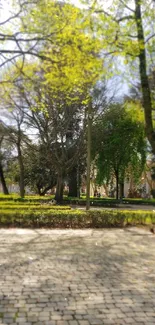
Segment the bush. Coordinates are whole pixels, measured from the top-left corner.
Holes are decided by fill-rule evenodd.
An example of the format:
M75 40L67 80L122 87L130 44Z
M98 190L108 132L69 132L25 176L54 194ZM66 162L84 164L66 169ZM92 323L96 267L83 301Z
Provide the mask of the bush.
M80 210L63 210L61 211L57 209L39 210L29 211L31 210L15 210L13 211L5 209L0 211L0 226L9 226L32 227L40 227L63 228L93 228L116 227L121 227L129 224L131 225L144 224L155 223L155 215L154 211L130 211L108 210L91 210L87 212Z
M153 199L135 199L125 198L122 200L117 200L113 198L90 198L90 205L95 207L110 207L108 208L117 207L119 208L120 204L128 205L132 204L141 205L151 205L155 206L155 200ZM15 194L9 195L0 194L0 205L5 203L10 205L15 203L15 204L19 203L20 204L31 204L35 205L44 204L49 202L53 199L53 195L49 196L41 197L37 195L35 196L33 195L25 196L25 198L20 198L19 195ZM65 197L64 195L63 205L68 205L68 204L85 206L86 204L86 199L85 197L79 198L81 199L77 198Z
M49 196L42 196L44 197L40 196L36 195L37 196L32 195L28 195L23 198L22 199L19 195L15 194L5 195L1 193L0 194L0 201L7 201L12 202L10 201L18 202L22 202L20 203L26 202L30 203L31 202L39 202L39 203L51 201L54 197L53 195Z
M117 200L113 198L91 198L90 200L90 204L91 206L108 207L119 207L120 204L128 205L132 204L137 205L151 205L155 206L155 200L151 199L132 199L128 198L121 200ZM86 199L84 198L79 198L81 199L75 198L64 198L63 203L64 204L80 205L85 206L86 204Z
M42 204L29 204L29 206L26 202L26 204L12 204L9 203L5 204L0 204L0 211L3 210L12 210L10 211L17 210L50 210L48 209L57 210L71 210L71 207L67 206L61 206L45 204L41 205Z

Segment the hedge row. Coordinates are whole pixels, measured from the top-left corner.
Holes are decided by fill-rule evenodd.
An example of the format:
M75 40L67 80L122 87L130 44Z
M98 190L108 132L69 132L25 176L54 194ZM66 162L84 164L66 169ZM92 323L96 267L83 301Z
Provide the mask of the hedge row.
M155 206L155 200L151 199L127 199L119 200L108 198L93 198L95 199L90 199L90 204L91 206L108 207L119 207L120 204L128 205L132 204L137 205L150 205ZM64 198L63 203L63 204L67 204L80 205L85 206L86 204L86 199L80 199L72 198L74 199L68 198Z
M51 201L53 199L50 197L30 197L32 196L23 198L19 197L9 196L8 197L6 196L2 197L4 196L0 196L0 201L7 201L11 202L11 201L23 203L21 202L29 202L27 203L36 202L43 203Z
M91 198L90 201L91 206L114 207L119 207L120 204L131 205L129 204L144 205L151 205L155 206L155 200L153 199L131 199L125 198L122 200L117 200L113 198ZM20 204L29 204L33 203L34 205L37 204L43 204L47 203L48 204L53 198L53 196L47 196L43 197L37 196L25 196L25 198L21 198L17 195L6 195L0 194L0 204L5 202L7 204L9 201L9 204L19 203ZM86 199L84 198L79 198L81 199L76 198L66 197L64 196L63 204L66 205L70 204L75 205L81 205L85 206L86 204Z
M18 206L23 206L27 205L27 206L31 205L35 206L33 205L37 206L39 205L40 207L41 203L39 202L40 201L33 202L35 201L28 202L22 201L6 200L0 200L0 206L15 206L13 205ZM41 204L50 204L48 203L50 202L44 202L44 203Z
M42 204L33 205L35 204L21 204L23 205L19 204L14 204L16 203L12 204L8 203L7 205L5 204L0 204L0 211L3 210L3 211L6 210L12 210L10 211L17 210L48 210L71 210L71 207L67 206L61 206L45 204L41 205Z
M29 227L40 227L63 228L93 228L116 227L120 227L124 226L128 224L132 225L143 224L155 223L155 213L152 211L130 211L98 210L94 211L92 210L87 212L79 210L63 211L58 210L38 211L10 211L5 210L0 212L0 227L8 226Z

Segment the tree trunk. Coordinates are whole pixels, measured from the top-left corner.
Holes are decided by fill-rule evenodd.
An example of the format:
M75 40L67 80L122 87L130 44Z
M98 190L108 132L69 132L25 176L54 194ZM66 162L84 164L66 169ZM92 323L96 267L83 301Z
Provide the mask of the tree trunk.
M68 196L71 197L77 197L77 169L75 166L70 173L69 176L69 191Z
M118 171L115 172L116 180L116 198L118 201L119 195L119 176Z
M120 185L120 198L121 200L124 196L124 182L121 182Z
M81 180L79 167L79 163L78 161L77 170L77 197L80 198L80 190Z
M37 190L37 194L41 196L41 187L40 186L36 184Z
M152 148L153 154L155 154L155 136L153 127L152 110L151 93L148 76L147 73L147 66L145 42L143 26L141 11L141 1L137 0L135 0L135 17L137 28L138 39L139 45L139 52L140 50L139 57L139 68L141 84L142 89L143 101L144 112L145 118L145 122L146 134Z
M3 192L5 195L9 195L9 193L6 183L4 175L3 170L2 164L0 162L0 178L3 190Z
M86 210L89 210L90 208L90 180L91 164L91 136L92 120L92 115L91 117L92 109L91 105L89 102L88 111L88 124L87 129L88 127L87 133L88 131L87 138L87 172L86 189Z
M108 198L109 194L109 190L108 185L104 184L103 185L105 192L105 193Z
M57 202L58 203L62 203L63 199L63 188L64 184L63 181L63 177L60 173L57 178L57 182L56 189L55 199Z
M20 146L18 143L17 147L18 151L18 159L20 171L20 181L19 179L20 194L21 198L24 198L25 194L25 189L24 174L24 168L23 159Z
M41 194L39 195L44 196L47 192L48 191L52 189L52 185L47 186L42 192L41 190Z

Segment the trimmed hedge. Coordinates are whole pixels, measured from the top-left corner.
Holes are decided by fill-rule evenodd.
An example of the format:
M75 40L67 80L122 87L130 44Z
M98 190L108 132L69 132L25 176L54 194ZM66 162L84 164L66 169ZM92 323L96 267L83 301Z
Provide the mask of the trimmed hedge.
M150 205L155 206L155 200L153 199L135 199L125 198L122 200L117 200L113 198L90 198L90 205L92 206L105 207L120 207L120 203L122 205L128 205L132 204L139 205ZM20 196L16 194L8 195L0 194L0 205L4 203L9 204L19 203L20 204L31 204L35 205L44 204L49 202L55 197L53 196L46 196L44 197L36 195L36 196L32 195L28 196L25 196L25 198L18 197ZM85 197L80 199L76 198L66 197L64 195L64 199L62 203L64 205L68 205L68 204L85 206L86 205L86 201Z
M118 200L111 198L91 198L90 200L90 204L91 206L104 207L119 207L121 203L121 205L143 205L148 205L155 206L155 200L151 199L128 199ZM85 206L86 204L86 199L80 198L81 199L71 198L64 198L63 203L64 204L68 204Z
M91 210L87 212L79 210L72 210L64 211L56 210L50 209L52 210L40 211L26 211L28 210L18 211L19 210L14 211L6 210L0 211L0 227L8 226L29 227L40 227L63 228L93 228L116 227L121 227L129 224L131 225L146 224L155 223L155 211L133 211L95 210Z
M35 204L21 204L23 205L19 204L14 204L16 203L12 204L8 203L9 204L0 204L0 211L3 210L3 211L6 210L12 210L10 211L19 210L50 210L48 209L53 210L71 210L71 207L69 206L60 206L52 205L54 206L47 204L42 204L44 205L39 204L33 205Z
M3 201L0 201L0 207L11 206L26 206L24 205L28 206L32 205L35 206L39 206L42 204L39 202L32 202L34 201L30 202L23 202L25 201L20 202L12 200L9 201L7 200ZM48 202L44 202L46 203L42 203L45 204L49 204Z
M8 195L0 194L0 201L5 201L3 202L7 201L11 202L12 201L17 202L21 202L21 203L25 202L29 202L29 203L33 202L37 202L39 203L43 202L44 203L52 200L54 197L53 195L49 196L41 196L35 195L37 196L29 195L31 196L26 196L23 198L22 199L19 195L15 194Z

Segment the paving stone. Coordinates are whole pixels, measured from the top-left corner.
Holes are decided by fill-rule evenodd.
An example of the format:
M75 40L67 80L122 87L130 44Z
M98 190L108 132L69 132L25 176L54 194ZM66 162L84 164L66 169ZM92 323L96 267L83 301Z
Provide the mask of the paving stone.
M71 315L66 315L62 316L62 319L67 321L68 320L73 320L73 316Z
M56 325L68 325L68 322L64 320L60 321L58 321L57 320Z
M127 324L133 324L134 322L134 318L128 317L126 317L125 322Z
M148 325L155 324L155 290L154 286L155 252L154 248L155 242L155 237L144 229L136 228L127 229L71 230L48 230L0 229L0 245L1 249L0 260L0 325L107 325L123 325L127 324L138 325Z

